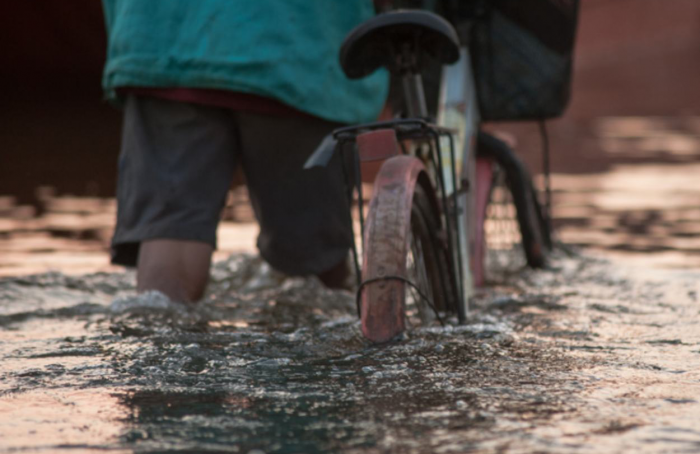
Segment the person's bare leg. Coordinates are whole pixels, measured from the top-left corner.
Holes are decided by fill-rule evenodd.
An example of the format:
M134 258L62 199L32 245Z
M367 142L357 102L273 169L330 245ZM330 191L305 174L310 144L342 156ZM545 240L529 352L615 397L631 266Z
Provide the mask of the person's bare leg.
M137 268L137 289L139 293L151 290L158 290L174 301L192 303L202 298L207 284L213 249L211 245L202 242L165 239L146 240L141 243Z

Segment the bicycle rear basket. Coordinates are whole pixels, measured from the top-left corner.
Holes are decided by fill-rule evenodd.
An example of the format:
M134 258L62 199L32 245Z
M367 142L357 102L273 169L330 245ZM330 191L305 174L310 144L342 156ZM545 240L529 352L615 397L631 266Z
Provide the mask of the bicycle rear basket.
M573 53L580 0L392 0L394 6L400 8L418 8L431 10L446 17L456 28L461 40L468 44L472 60L481 116L483 121L540 120L561 116L570 99ZM426 93L430 106L434 105L439 77L433 71L426 76Z
M537 120L561 116L568 103L570 94L573 53L578 12L579 0L490 0L476 17L468 18L472 25L469 33L470 49L475 74L481 117L484 121ZM449 6L444 13L450 16Z

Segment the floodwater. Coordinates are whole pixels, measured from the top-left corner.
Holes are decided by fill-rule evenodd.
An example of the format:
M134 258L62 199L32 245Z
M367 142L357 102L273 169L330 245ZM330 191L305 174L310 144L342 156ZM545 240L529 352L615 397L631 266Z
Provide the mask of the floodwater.
M0 279L0 452L134 452L347 453L580 452L697 452L700 448L700 273L686 270L647 272L588 258L561 250L550 269L492 276L492 286L477 298L468 325L416 327L401 340L379 347L367 344L360 335L352 293L325 290L315 279L286 279L270 271L254 257L240 253L216 264L206 302L193 309L171 303L156 293L134 296L132 273L102 273L79 276L52 273Z
M133 275L109 266L106 250L114 217L113 200L60 197L42 189L39 212L0 196L0 342L0 452L90 452L385 453L540 453L700 452L700 187L697 183L699 143L697 118L680 129L659 120L602 119L595 147L610 165L599 171L553 174L554 208L560 240L584 248L582 254L562 245L548 270L532 271L510 266L490 275L488 288L476 297L468 324L413 328L402 340L380 347L367 344L360 335L353 294L326 290L314 279L284 279L267 268L250 253L257 230L246 205L234 193L219 231L219 251L208 296L202 305L187 309L154 294L135 296ZM578 165L599 162L584 153ZM615 257L612 263L594 256Z

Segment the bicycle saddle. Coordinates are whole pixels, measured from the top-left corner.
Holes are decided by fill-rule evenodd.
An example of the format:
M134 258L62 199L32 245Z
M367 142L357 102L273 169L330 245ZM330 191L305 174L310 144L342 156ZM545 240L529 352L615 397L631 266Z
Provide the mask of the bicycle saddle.
M439 15L425 11L405 10L391 12L379 15L360 24L347 35L340 50L340 65L349 79L357 79L367 76L384 65L392 72L419 72L426 56L443 64L455 63L459 58L459 41L453 26Z

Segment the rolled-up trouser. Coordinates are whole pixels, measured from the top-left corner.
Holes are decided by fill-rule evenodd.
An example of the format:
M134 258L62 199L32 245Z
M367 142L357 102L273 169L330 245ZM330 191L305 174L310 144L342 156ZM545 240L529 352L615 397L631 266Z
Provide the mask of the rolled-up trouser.
M153 239L170 239L199 241L216 247L216 230L236 165L241 165L247 181L251 202L260 227L257 245L263 258L274 268L291 275L316 274L331 268L346 257L352 241L352 227L339 157L335 157L326 168L303 169L304 162L324 137L337 125L309 116L268 116L147 97L129 96L125 108L121 151L119 159L117 224L112 243L112 263L130 266L136 266L141 241Z

